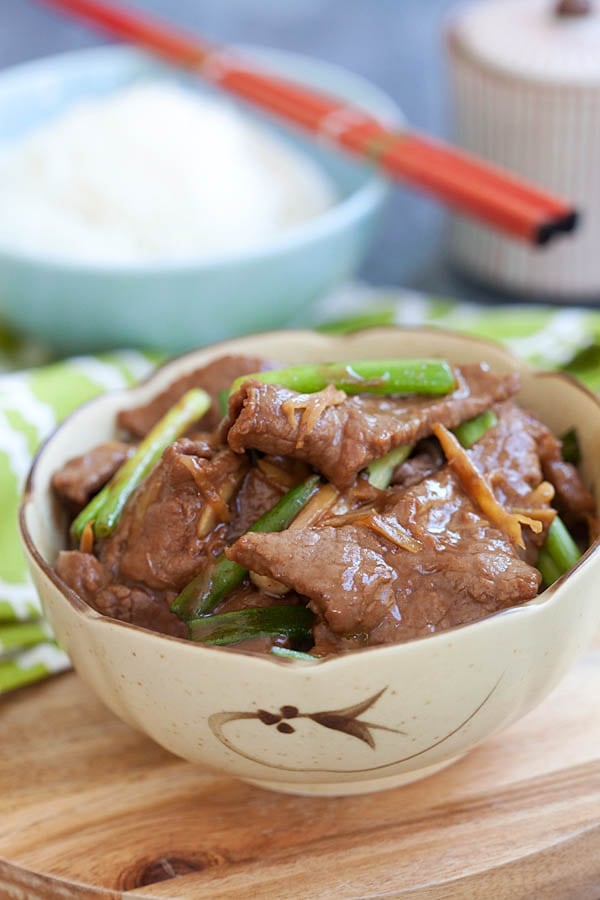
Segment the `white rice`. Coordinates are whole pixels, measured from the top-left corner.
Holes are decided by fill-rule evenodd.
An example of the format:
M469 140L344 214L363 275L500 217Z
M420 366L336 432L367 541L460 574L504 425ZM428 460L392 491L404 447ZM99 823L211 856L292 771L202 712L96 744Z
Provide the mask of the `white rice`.
M252 121L226 101L203 96L174 83L150 82L118 91L108 97L81 102L43 128L6 148L0 159L0 248L75 262L130 264L143 261L196 260L255 248L280 233L325 211L336 199L329 177L303 153Z

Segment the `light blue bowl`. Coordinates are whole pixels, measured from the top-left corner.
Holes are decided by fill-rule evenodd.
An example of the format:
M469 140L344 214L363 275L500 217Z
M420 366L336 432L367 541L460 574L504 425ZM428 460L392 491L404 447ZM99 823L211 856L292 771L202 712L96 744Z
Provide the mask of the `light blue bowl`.
M289 231L262 248L196 262L119 265L70 264L48 258L0 250L0 317L20 332L46 339L63 352L80 352L122 346L150 346L173 352L241 334L278 327L292 320L303 321L303 313L315 299L356 271L370 246L389 186L369 169L309 138L282 131L286 139L301 147L330 174L340 200L322 215ZM105 94L133 82L160 75L182 78L138 51L125 47L109 47L70 53L31 63L0 73L0 145L34 129L80 98ZM244 51L281 74L349 100L390 121L399 120L398 110L386 95L362 79L335 66L296 55L248 47ZM194 80L199 90L211 91Z

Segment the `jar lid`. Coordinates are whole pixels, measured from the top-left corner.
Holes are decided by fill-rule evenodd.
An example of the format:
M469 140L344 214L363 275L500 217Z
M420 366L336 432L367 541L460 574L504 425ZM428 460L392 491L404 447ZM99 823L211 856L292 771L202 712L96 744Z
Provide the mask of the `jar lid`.
M525 79L567 85L600 83L600 0L595 3L584 0L488 0L465 6L455 18L451 29L453 41L464 51L484 64Z

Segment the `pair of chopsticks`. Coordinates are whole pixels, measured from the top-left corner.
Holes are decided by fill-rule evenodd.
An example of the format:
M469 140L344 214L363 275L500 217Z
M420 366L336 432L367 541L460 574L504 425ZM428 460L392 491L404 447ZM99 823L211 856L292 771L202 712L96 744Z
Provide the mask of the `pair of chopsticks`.
M186 34L144 14L93 0L42 0L47 4L75 14L116 37L137 44L177 66L189 70L241 98L374 165L391 178L405 181L434 195L456 211L479 220L520 240L542 246L559 234L573 231L577 224L577 213L572 205L468 154L409 129L390 129L366 112L336 99L265 73L226 50Z

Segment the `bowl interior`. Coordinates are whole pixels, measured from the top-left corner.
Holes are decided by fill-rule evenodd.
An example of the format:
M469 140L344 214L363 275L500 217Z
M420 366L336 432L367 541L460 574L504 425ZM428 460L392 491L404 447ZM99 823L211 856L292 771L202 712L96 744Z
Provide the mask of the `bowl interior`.
M144 403L178 377L222 355L233 353L256 355L290 364L338 359L427 356L445 358L454 363L486 361L498 372L520 371L522 384L518 402L538 415L559 436L573 427L577 430L582 456L582 474L600 506L600 454L596 451L600 443L600 400L564 374L535 371L497 344L460 335L422 329L376 328L341 337L333 337L306 331L285 331L247 336L188 353L164 365L147 381L127 391L109 393L81 407L54 433L38 456L32 473L33 495L26 507L24 523L42 559L51 564L63 543L63 528L57 525L49 488L52 475L64 461L115 435L115 417L118 410ZM36 514L30 516L31 506L36 506ZM532 603L542 602L539 595Z

